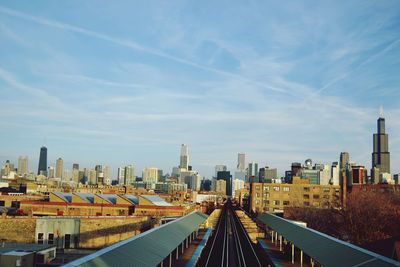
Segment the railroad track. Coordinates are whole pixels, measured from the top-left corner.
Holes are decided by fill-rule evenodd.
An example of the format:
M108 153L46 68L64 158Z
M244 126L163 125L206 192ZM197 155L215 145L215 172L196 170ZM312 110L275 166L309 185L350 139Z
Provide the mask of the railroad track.
M228 200L223 207L221 213L218 223L211 241L207 245L197 265L198 266L220 266L224 267L233 266L243 267L250 266L263 266L262 260L260 260L246 232L229 200Z

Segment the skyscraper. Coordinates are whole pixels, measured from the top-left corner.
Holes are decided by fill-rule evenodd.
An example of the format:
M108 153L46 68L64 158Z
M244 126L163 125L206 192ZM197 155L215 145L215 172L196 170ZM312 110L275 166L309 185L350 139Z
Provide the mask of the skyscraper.
M343 185L344 173L347 175L347 185L351 185L351 183L349 177L348 178L349 174L347 169L349 162L349 153L347 152L341 152L340 156L339 171L339 183L341 186Z
M228 196L232 196L232 176L231 176L229 171L221 171L217 172L217 181L220 180L224 180L226 183L226 195Z
M383 116L383 112L381 109L381 114L377 121L377 133L373 134L373 144L372 163L372 167L380 168L379 169L381 173L390 173L390 156L388 144L388 134L385 133L385 119Z
M223 171L227 171L227 167L228 166L224 165L219 164L221 165L216 165L215 168L215 177L217 177L218 172Z
M182 144L181 146L180 163L180 168L183 169L188 170L189 159L188 158L188 146L186 144Z
M43 146L42 148L41 146L40 153L38 169L38 175L42 174L46 176L47 172L47 148Z
M243 171L244 169L245 171L245 153L238 153L238 157L237 170Z
M24 175L28 174L28 157L26 156L20 156L18 159L18 168L17 172L19 176L26 176Z
M125 168L123 167L119 167L118 169L117 178L118 182L120 185L124 185L125 183Z
M63 162L62 158L58 158L56 162L56 168L55 177L58 178L63 178Z
M146 167L145 169L144 167L142 174L143 182L157 183L158 181L158 168L152 167Z

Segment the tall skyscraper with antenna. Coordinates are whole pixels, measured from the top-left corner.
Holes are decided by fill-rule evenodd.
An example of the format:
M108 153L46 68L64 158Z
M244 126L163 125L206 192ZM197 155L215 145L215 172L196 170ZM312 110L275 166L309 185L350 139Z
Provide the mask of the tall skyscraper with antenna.
M42 148L41 146L40 153L38 169L38 175L42 174L46 176L47 174L47 149L44 145Z
M381 106L380 111L380 116L377 121L377 133L373 134L373 143L372 164L372 168L377 167L381 173L390 173L390 156L388 140L388 134L385 133L385 120L383 112L383 108Z

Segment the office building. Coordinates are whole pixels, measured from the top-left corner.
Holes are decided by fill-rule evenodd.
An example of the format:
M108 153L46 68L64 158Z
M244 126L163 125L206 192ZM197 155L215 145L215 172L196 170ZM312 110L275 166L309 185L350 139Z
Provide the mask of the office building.
M119 167L118 170L117 176L118 184L123 185L125 184L125 167Z
M258 173L259 171L258 167L258 163L252 162L248 164L248 168L247 171L248 177L258 177Z
M226 196L227 194L226 190L227 186L227 185L226 181L221 179L222 180L215 180L215 191L219 194Z
M333 162L331 168L331 175L330 184L335 185L339 185L339 181L340 171L339 163L337 162Z
M47 177L50 178L55 178L55 170L53 166L49 166L48 168Z
M352 171L351 179L352 177L352 184L365 184L366 182L366 170L364 166L352 166L351 173Z
M180 163L180 168L186 170L188 170L189 163L188 150L188 146L186 144L182 144L181 146Z
M275 179L277 179L277 169L275 168L270 169L268 166L264 166L266 167L260 168L259 173L259 182L264 183L273 183L271 182Z
M104 177L104 179L110 180L111 178L111 171L109 166L108 165L104 165L102 166L102 170Z
M236 191L241 189L245 188L245 185L244 180L234 179L232 183L232 197L236 197Z
M320 170L318 169L303 169L301 172L301 179L309 179L311 184L318 185L320 184Z
M380 181L380 172L379 168L375 167L374 166L371 170L371 183L374 184L378 184Z
M246 174L247 174L245 170L238 170L234 172L234 179L236 179L244 181L246 180Z
M217 181L220 180L224 180L226 183L226 195L228 196L232 196L232 176L231 176L229 171L219 171L217 174Z
M152 167L147 167L143 169L142 176L143 182L157 183L158 181L158 168Z
M327 164L321 164L319 167L320 171L319 175L320 179L320 184L323 185L328 185L330 183L331 177L331 166Z
M381 115L377 121L377 133L373 134L373 144L372 163L372 167L377 167L380 171L380 173L390 173L390 157L388 139L388 134L385 133L385 119L383 116L383 111L381 111Z
M238 157L237 170L242 171L246 170L245 169L245 153L238 153Z
M58 158L56 162L56 168L55 177L58 178L63 178L63 162L62 158Z
M20 176L25 176L29 173L28 166L28 157L26 156L20 156L18 159L18 167L17 174Z
M134 178L134 166L132 165L126 165L124 169L124 183L125 185L129 185L133 183L135 179Z
M215 177L217 177L218 172L227 171L227 166L225 165L223 165L219 164L221 165L216 165L215 168Z
M47 148L43 146L40 150L40 154L38 168L38 173L36 174L40 175L41 174L46 176L47 174Z
M339 170L340 168L339 178L339 182L341 186L343 183L344 175L346 175L347 176L347 186L351 185L351 180L349 179L350 174L349 170L351 169L349 162L350 161L349 154L348 152L341 152L340 157Z

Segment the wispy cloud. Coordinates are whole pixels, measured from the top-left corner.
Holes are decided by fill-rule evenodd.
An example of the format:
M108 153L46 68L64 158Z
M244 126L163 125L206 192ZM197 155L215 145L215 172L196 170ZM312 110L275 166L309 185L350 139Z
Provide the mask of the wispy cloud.
M183 64L203 70L230 77L233 77L241 80L264 88L270 90L280 92L285 92L283 89L274 87L255 81L249 79L236 74L204 66L191 61L168 54L158 50L145 47L137 43L132 41L114 37L80 27L78 27L68 24L55 21L34 16L10 9L3 6L2 8L0 5L0 12L4 14L26 20L47 26L77 33L82 34L106 41L126 47L132 49L140 51Z

